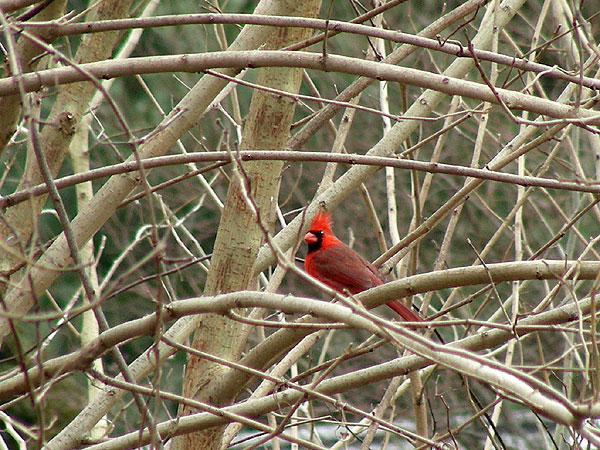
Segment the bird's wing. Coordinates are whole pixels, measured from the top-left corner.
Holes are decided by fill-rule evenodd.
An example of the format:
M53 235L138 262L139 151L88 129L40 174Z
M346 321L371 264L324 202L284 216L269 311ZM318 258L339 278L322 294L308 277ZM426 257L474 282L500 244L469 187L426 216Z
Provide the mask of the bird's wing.
M383 280L381 275L374 266L369 263L354 251L344 244L339 244L318 250L312 257L311 263L313 275L329 286L341 292L347 289L350 293L355 294L375 286L382 284Z

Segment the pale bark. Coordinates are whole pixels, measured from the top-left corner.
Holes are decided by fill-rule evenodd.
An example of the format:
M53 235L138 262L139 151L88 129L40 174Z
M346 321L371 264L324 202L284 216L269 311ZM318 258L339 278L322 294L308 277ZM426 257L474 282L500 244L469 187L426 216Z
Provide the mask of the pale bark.
M141 159L163 155L176 142L179 137L196 123L219 92L227 85L226 81L216 77L204 76L157 127L156 132L137 149ZM72 226L79 245L86 243L110 217L122 201L138 184L139 180L129 174L113 176L96 194L86 209L73 220ZM30 276L34 286L34 293L30 292L27 279L11 290L11 296L7 297L6 302L12 312L18 314L23 314L31 307L35 296L45 291L59 274L61 268L71 263L64 235L60 235L40 259L40 269L34 268ZM81 411L76 418L47 444L48 449L69 449L80 444L82 438L94 425L127 391L108 386L103 394ZM275 30L269 27L249 26L243 29L228 49L234 51L259 48ZM272 0L262 0L254 11L258 14L289 15L293 9L301 6ZM195 327L194 320L187 318L174 325L166 334L170 338L179 342L183 341ZM146 355L141 355L131 366L132 376L137 380L150 372L152 364ZM164 358L173 353L173 348L161 344L158 351L159 359ZM0 336L5 336L9 330L7 320L0 320ZM236 75L237 69L221 71L230 76ZM46 270L50 266L55 270Z
M252 289L256 283L253 266L265 232L273 223L283 161L260 161L235 165L214 246L210 269L204 291L206 295ZM283 149L287 141L296 103L290 98L277 96L261 90L255 90L245 123L241 145L241 149ZM220 315L209 314L200 316L198 326L194 335L193 347L207 353L230 360L238 360L246 340L247 326ZM191 355L186 368L183 393L185 397L220 405L228 404L238 392L221 384L225 372L233 370ZM293 93L299 92L302 70L290 68L269 68L260 70L258 85ZM219 448L224 428L218 427L199 433L190 433L174 440L171 449ZM295 28L283 28L271 36L264 46L268 49L278 49L310 37L311 30ZM321 2L314 0L300 3L289 2L289 14L314 18ZM195 408L181 407L180 415L191 414Z
M56 175L65 158L78 125L89 107L89 103L96 88L93 82L80 82L61 86L49 116L44 119L45 125L40 134L40 139L45 158L53 175ZM29 257L24 250L37 223L41 209L46 199L44 195L8 208L0 221L0 274L12 274L19 266L28 262ZM78 64L102 60L109 58L120 34L115 31L84 36L74 59ZM122 1L101 2L91 15L92 19L107 19L125 17L129 10L132 0L120 0ZM37 161L31 149L27 156L26 167L19 186L23 187L40 184L44 181L39 169ZM30 306L25 299L25 305L19 305L24 313ZM19 101L26 100L19 97Z
M2 117L2 121L0 121L0 155L4 151L6 147L16 130L17 124L22 112L21 99L18 94L0 97L0 117ZM16 56L21 66L21 71L25 73L30 72L38 67L38 64L42 61L39 57L44 49L22 36L17 42ZM55 19L61 16L65 10L66 0L55 0L32 18L31 21L46 21ZM42 29L38 37L46 41L51 41L53 38L52 34ZM6 77L12 74L7 59L4 69L4 76Z
M157 127L155 133L137 149L140 159L163 155L188 130L197 122L216 95L223 89L227 82L219 78L204 76ZM16 317L23 315L32 307L35 299L44 293L65 267L72 263L65 237L62 233L39 259L36 266L12 288L7 291L5 302L8 311ZM73 232L77 241L77 246L81 246L90 239L111 216L122 201L140 182L140 177L129 174L113 176L95 195L86 208L77 215L72 222ZM270 27L250 26L243 29L228 49L235 51L254 49L262 45L274 30ZM264 0L257 7L255 11L260 14L268 12L277 15L285 15L288 11L285 5L273 0ZM10 245L0 247L0 252L9 253L14 245L18 248L21 242L9 232ZM4 338L10 330L7 319L0 318L0 340ZM222 70L227 75L235 75L239 69ZM6 260L22 260L18 252L13 257ZM31 215L28 215L26 223L31 223ZM8 222L2 222L0 226L12 222L6 218ZM127 160L135 161L133 156ZM0 257L0 263L6 262ZM33 200L38 204L40 200Z

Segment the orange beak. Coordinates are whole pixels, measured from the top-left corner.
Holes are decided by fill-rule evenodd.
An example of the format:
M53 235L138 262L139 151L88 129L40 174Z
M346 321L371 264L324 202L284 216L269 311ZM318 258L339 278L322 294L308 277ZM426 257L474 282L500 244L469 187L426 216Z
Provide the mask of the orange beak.
M303 239L307 244L312 244L317 242L318 240L317 236L311 231L310 231L306 233Z

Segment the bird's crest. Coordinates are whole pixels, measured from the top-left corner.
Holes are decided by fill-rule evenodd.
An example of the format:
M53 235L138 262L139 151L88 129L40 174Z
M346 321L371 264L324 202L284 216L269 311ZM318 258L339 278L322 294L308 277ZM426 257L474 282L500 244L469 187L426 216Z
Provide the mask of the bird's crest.
M311 223L310 230L317 231L330 231L332 223L331 218L329 212L325 211L326 210L319 209L317 213L313 219Z

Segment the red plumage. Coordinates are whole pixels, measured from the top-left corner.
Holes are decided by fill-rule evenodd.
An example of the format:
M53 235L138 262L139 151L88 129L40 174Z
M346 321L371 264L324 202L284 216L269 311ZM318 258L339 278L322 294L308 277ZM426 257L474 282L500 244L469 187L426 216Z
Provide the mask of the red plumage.
M319 210L314 218L308 232L304 235L304 240L308 245L308 250L305 260L305 270L309 274L340 293L356 294L384 283L384 279L379 270L334 236L331 227L331 221L329 213ZM386 304L407 321L416 322L422 320L417 314L397 300L394 300Z

